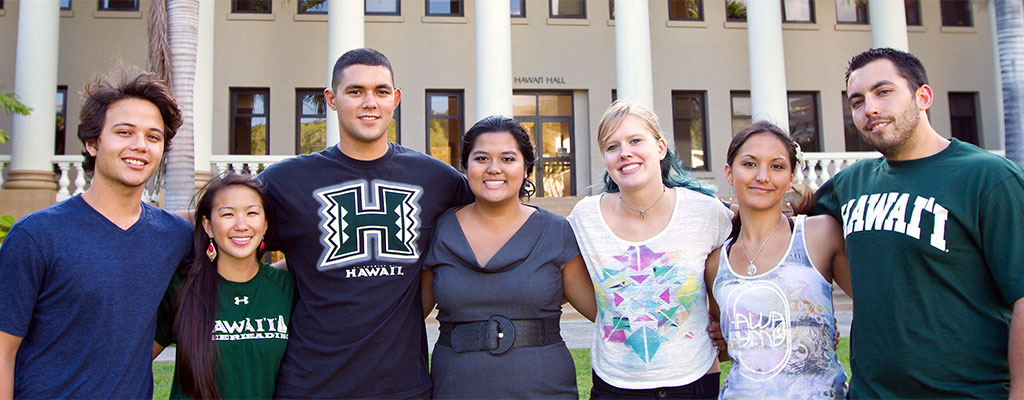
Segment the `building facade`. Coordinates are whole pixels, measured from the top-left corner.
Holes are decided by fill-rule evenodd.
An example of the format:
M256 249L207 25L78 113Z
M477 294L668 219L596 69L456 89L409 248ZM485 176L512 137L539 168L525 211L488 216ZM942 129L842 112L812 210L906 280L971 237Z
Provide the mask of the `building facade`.
M1002 148L1000 90L990 5L986 1L888 0L780 0L787 117L785 123L806 152L867 151L848 122L843 74L850 56L873 46L870 6L889 1L904 8L908 48L925 63L936 97L929 116L935 129L994 151ZM308 0L213 0L211 155L293 155L322 149L327 141L322 92L327 85L328 3ZM595 142L598 119L607 105L617 97L616 20L613 0L510 0L512 112L533 134L539 157L535 178L542 197L581 196L598 192L605 165ZM746 2L772 0L626 0L644 3L649 22L652 103L671 146L696 177L719 185L727 196L723 168L730 136L757 116L751 101L752 76L751 49L746 16ZM363 3L364 44L390 57L403 98L390 136L399 143L457 165L459 135L483 116L477 109L476 10L484 0L328 0ZM52 0L60 3L55 132L31 132L54 137L54 154L80 154L82 147L75 135L81 102L78 94L91 77L109 70L119 62L146 67L149 0ZM0 0L0 75L7 92L14 88L19 29L19 9L34 0ZM0 113L0 129L11 133L13 117ZM17 158L9 143L0 145L0 154Z

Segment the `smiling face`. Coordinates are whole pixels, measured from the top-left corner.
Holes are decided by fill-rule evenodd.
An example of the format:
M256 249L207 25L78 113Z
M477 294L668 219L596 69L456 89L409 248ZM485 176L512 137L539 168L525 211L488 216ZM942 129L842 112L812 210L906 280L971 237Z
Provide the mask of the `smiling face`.
M725 168L727 183L734 188L737 202L741 208L761 210L781 207L785 194L791 187L794 174L786 145L778 137L766 132L751 134L739 148L734 159Z
M864 141L888 158L897 158L911 148L922 117L921 113L930 105L931 89L925 84L912 93L907 81L892 62L886 59L879 59L851 72L848 84L849 99L854 121Z
M107 109L102 130L96 140L86 141L86 148L89 154L96 157L93 183L128 188L141 188L154 173L162 158L164 149L164 124L159 109L149 101L133 98L115 101Z
M523 156L514 137L508 132L492 132L480 134L476 137L467 165L467 176L470 187L476 197L476 202L497 203L512 201L518 201L521 188L527 175Z
M387 131L393 117L393 113L401 98L401 91L394 87L391 72L385 67L356 64L345 68L339 83L333 90L325 90L325 99L330 108L337 111L342 146L375 146L385 145L387 141Z
M655 136L654 132L650 131L640 118L633 115L627 115L622 122L605 140L602 144L602 152L608 173L612 180L623 190L635 190L652 183L661 184L661 170L660 161L666 156L667 145L664 139Z
M209 218L204 217L202 223L207 235L213 239L216 244L218 252L217 261L238 261L243 260L255 262L258 248L267 230L267 222L261 198L255 190L241 185L233 185L223 189L216 193Z

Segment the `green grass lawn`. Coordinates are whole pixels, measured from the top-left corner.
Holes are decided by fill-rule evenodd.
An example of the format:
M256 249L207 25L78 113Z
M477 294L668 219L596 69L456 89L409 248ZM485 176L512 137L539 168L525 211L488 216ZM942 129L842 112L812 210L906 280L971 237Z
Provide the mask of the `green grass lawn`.
M584 399L589 398L592 381L589 349L569 349L575 364L577 385L580 397ZM174 362L157 362L153 364L154 382L154 399L166 399L169 395ZM838 347L839 356L847 375L850 376L849 361L849 338L841 338ZM726 362L721 364L722 372L721 376L723 381L731 366L731 362Z

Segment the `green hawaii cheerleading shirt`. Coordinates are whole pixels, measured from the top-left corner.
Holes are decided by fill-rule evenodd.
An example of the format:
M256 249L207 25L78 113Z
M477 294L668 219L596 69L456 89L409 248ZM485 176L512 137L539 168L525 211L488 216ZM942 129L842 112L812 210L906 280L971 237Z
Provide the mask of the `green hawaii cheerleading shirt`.
M215 366L215 380L222 398L268 399L273 397L277 375L289 335L291 309L294 301L294 280L290 272L261 263L257 275L247 282L230 282L219 276L218 285L218 304L213 332L215 351L219 351ZM184 277L183 273L177 273L161 305L156 341L160 344L166 346L177 341L173 337L173 316L169 313ZM179 385L179 377L175 371L170 399L189 399ZM176 357L181 358L181 349L177 348Z

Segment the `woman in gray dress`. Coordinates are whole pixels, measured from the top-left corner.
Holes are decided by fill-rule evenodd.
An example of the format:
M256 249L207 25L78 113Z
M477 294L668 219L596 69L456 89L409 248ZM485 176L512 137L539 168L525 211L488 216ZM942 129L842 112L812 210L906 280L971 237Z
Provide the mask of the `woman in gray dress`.
M492 116L478 122L463 137L461 160L476 201L461 208L449 210L437 220L433 242L426 257L423 277L424 315L437 304L440 335L432 357L431 373L434 383L433 398L577 398L574 364L559 331L560 307L566 299L587 318L593 320L596 309L593 287L570 226L564 218L541 209L522 204L520 200L531 192L529 178L536 158L529 136L523 127L509 117Z

